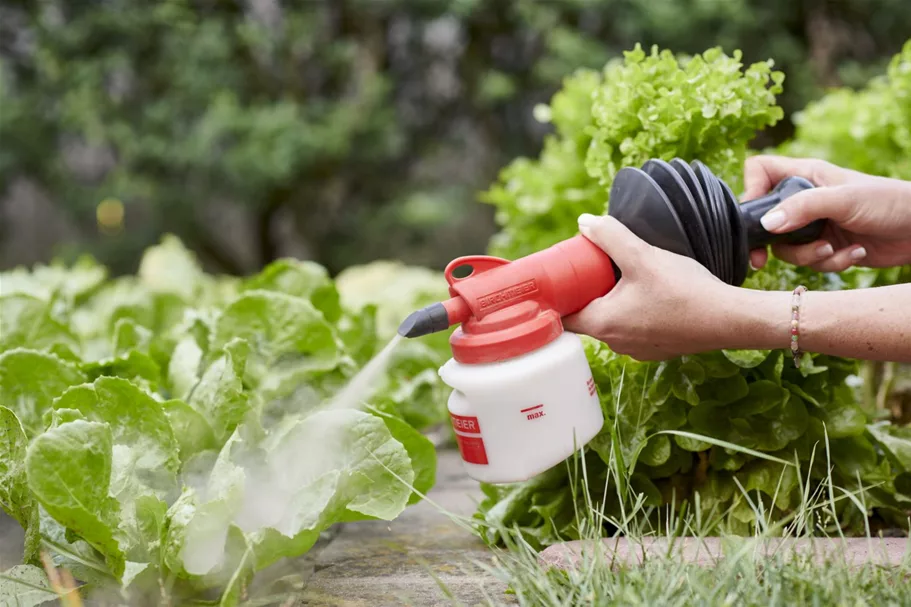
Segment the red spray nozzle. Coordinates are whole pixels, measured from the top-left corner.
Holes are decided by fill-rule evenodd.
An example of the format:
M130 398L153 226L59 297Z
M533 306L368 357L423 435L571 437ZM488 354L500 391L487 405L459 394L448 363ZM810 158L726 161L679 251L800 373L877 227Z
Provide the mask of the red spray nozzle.
M539 347L557 337L562 331L561 318L579 311L593 300L606 294L616 284L617 274L612 261L601 249L582 236L576 236L546 249L514 261L486 256L472 256L456 259L447 266L445 273L452 299L429 306L410 315L399 328L399 335L415 337L443 330L456 324L463 325L451 339L454 355L469 362L500 360ZM453 273L456 269L470 265L471 271L466 277L456 278Z

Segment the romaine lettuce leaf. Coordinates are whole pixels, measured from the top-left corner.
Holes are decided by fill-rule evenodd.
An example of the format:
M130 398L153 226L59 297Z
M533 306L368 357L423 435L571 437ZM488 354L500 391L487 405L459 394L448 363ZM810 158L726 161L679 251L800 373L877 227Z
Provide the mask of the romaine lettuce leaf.
M123 538L119 528L121 506L109 491L112 475L114 442L110 426L104 423L76 420L52 428L35 438L29 445L25 461L29 488L38 501L54 519L99 551L104 557L110 571L118 580L123 574L126 560L122 546Z
M17 348L0 353L0 403L12 410L29 436L35 436L44 429L43 417L51 408L53 400L70 387L85 382L85 376L76 366L52 354Z

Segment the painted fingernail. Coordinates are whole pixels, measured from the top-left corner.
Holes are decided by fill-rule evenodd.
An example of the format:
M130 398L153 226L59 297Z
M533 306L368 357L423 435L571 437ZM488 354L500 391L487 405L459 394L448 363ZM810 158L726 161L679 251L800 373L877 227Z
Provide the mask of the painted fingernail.
M834 254L834 249L832 245L827 243L818 247L816 251L817 258L825 258L830 256Z
M578 223L580 227L584 226L589 227L593 226L597 223L598 219L597 217L591 214L586 213L579 216Z
M858 261L866 257L867 253L864 247L861 247L856 249L851 252L850 256L852 260Z
M771 231L784 225L786 220L784 211L774 210L761 217L760 221L763 227L767 230Z

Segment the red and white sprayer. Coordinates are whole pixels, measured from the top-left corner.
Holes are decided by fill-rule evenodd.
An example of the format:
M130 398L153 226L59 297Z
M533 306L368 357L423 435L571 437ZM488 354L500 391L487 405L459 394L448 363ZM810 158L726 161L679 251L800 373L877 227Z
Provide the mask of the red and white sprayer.
M579 337L563 329L562 318L580 311L590 302L608 293L621 278L619 269L600 248L581 236L577 236L515 261L486 256L470 256L453 260L444 271L451 298L412 313L400 326L399 335L413 338L459 325L450 338L453 357L438 372L445 383L453 389L447 405L467 474L480 481L497 484L524 481L558 464L600 432L604 419L597 389ZM688 164L675 158L671 163L652 159L640 169L626 167L618 172L610 190L610 214L651 245L696 259L723 281L739 286L746 279L750 250L777 242L808 243L818 239L825 222L819 221L784 236L768 233L758 219L782 200L813 185L801 178L784 179L769 195L739 205L728 187L698 161ZM471 272L464 278L454 277L454 270L470 265Z

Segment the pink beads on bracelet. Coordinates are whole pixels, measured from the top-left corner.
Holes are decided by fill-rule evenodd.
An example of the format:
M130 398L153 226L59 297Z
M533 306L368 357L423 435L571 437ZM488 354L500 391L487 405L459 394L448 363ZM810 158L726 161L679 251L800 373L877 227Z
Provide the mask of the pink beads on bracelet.
M799 347L799 330L800 308L802 300L801 295L808 290L804 285L799 285L792 293L791 319L790 328L790 347L795 366L799 369L802 353Z

